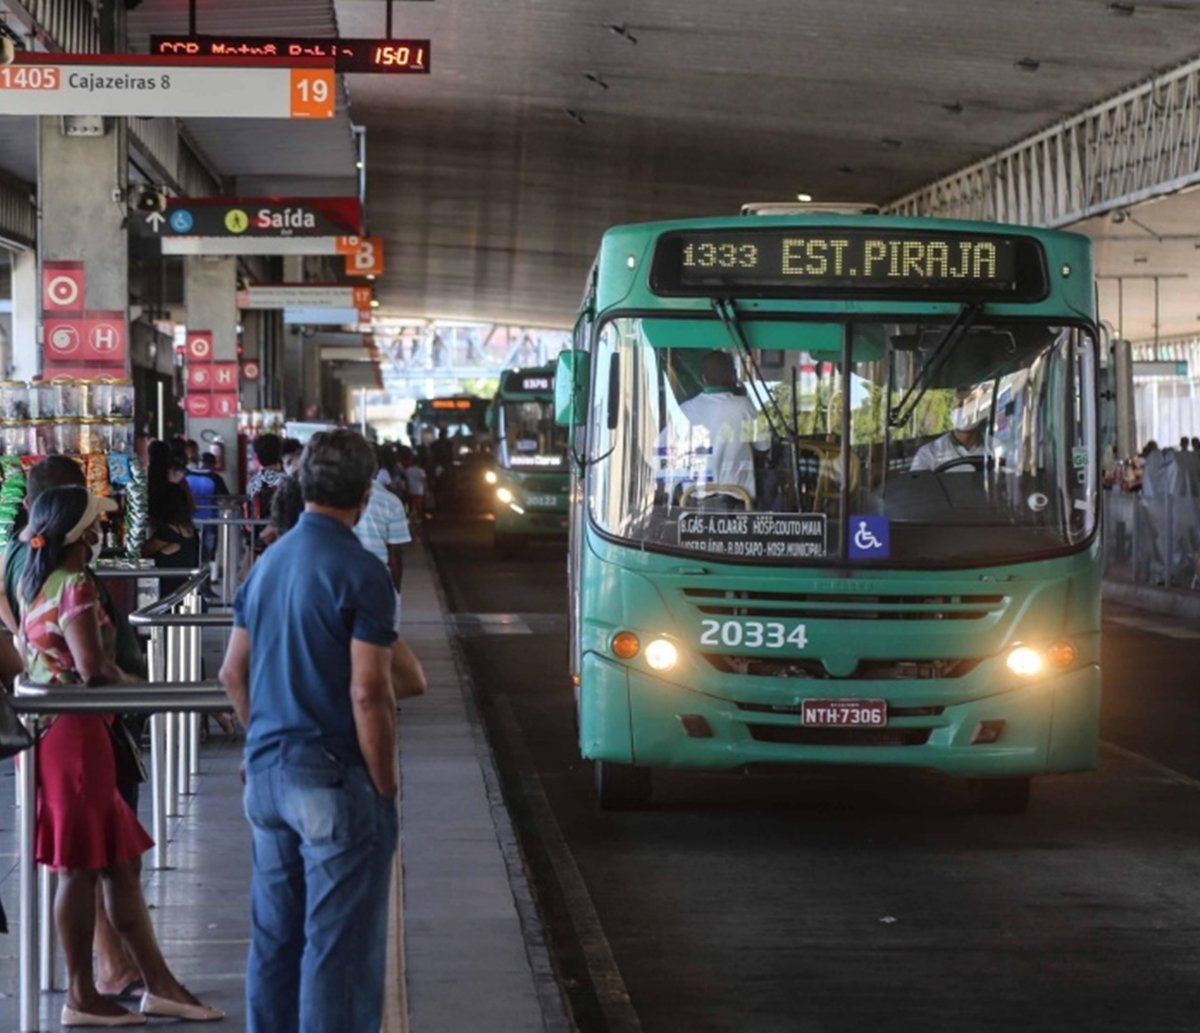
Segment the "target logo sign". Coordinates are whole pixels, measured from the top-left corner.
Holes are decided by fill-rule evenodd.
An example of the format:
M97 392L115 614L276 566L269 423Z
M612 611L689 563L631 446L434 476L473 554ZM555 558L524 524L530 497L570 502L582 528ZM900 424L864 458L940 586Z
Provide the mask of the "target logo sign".
M46 346L48 355L56 357L70 357L76 355L80 350L82 338L77 326L73 322L60 321L55 323L48 323L46 327Z
M188 332L186 350L189 361L193 363L204 363L211 362L213 358L213 335L211 331L197 331Z
M85 282L84 266L82 262L74 261L48 261L43 263L43 311L48 312L76 312L84 308Z

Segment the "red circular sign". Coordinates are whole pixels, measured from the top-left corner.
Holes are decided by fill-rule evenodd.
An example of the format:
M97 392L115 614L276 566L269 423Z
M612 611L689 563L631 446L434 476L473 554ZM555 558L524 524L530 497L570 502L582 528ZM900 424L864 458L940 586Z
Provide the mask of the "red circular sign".
M91 327L89 334L89 342L93 351L98 355L113 354L120 350L121 338L121 328L111 323L99 323Z
M186 397L185 402L188 414L193 417L202 418L209 416L212 411L212 401L210 395L190 395Z
M258 362L251 360L243 363L242 368L242 375L245 380L251 381L258 380L260 376L260 367Z
M69 309L77 307L82 291L80 282L75 276L68 274L58 274L49 278L46 285L46 291L48 299L54 307L64 309Z
M64 323L56 326L51 330L48 336L49 349L56 355L71 355L80 349L81 339L78 329L72 325Z

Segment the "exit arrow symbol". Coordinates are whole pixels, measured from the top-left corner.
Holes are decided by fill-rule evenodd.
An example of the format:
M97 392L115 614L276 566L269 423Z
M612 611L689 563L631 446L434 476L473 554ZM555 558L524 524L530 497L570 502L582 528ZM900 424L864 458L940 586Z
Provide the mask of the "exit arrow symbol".
M160 233L162 224L166 221L165 216L158 212L151 212L146 217L146 221L153 229L153 231L156 235Z

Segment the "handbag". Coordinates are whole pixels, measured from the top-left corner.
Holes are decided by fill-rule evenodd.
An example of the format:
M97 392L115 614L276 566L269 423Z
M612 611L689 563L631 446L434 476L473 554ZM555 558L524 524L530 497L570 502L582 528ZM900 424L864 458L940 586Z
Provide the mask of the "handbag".
M0 759L12 757L24 751L34 744L35 738L31 732L21 721L7 692L0 691Z
M394 694L397 700L423 694L427 688L427 679L420 661L404 641L398 639L392 647L391 668Z
M141 783L148 781L148 771L140 748L126 722L118 715L108 726L113 748L117 779L118 784L127 784L134 781Z

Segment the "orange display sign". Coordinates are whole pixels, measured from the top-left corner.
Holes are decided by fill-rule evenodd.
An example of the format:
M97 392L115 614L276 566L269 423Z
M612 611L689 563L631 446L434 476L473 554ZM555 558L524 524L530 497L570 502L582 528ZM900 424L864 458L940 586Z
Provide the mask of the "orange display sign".
M335 74L332 68L292 68L291 73L291 118L329 119L335 115Z
M379 237L343 236L337 238L337 252L345 256L346 274L352 276L379 276L384 272L384 248L383 239Z

